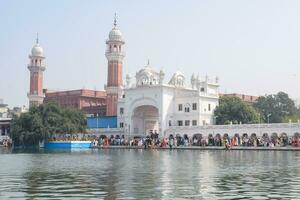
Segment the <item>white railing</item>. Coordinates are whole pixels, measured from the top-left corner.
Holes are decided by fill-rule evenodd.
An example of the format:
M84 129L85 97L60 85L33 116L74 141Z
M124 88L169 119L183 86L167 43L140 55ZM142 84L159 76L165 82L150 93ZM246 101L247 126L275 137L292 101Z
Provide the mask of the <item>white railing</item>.
M300 133L300 123L274 123L272 124L250 124L220 125L216 125L194 126L174 126L170 127L165 131L165 135L174 134L185 134L192 135L198 133L206 135L219 133L220 134L225 134L225 133L230 135L239 134L243 134L245 133L250 134L254 133L260 135L266 133L270 134L275 133L280 134L285 133L291 136L295 134L296 133Z
M189 129L191 130L196 129L200 130L215 129L238 129L257 128L300 128L300 123L273 123L271 124L238 124L220 125L212 125L194 126L172 126L167 130L171 130L173 129L178 130L182 129L186 130Z

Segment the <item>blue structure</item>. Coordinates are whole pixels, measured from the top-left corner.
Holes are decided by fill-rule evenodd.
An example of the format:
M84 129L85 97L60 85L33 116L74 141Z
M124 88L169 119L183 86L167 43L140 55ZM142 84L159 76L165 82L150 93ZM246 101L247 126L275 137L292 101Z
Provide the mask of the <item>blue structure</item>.
M117 128L117 116L110 116L106 117L88 117L87 120L87 127L88 129L99 128Z
M64 149L81 148L91 148L91 146L92 142L90 141L54 141L46 143L44 145L45 150L46 149Z

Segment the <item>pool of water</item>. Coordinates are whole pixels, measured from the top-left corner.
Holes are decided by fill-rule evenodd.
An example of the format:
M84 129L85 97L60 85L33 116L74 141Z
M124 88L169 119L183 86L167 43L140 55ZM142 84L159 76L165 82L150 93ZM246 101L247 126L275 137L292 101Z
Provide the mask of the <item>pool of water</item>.
M154 150L90 149L88 150L36 152L18 152L0 151L0 199L135 199L180 199L184 198L197 199L300 199L300 152L260 151L228 151L166 150Z

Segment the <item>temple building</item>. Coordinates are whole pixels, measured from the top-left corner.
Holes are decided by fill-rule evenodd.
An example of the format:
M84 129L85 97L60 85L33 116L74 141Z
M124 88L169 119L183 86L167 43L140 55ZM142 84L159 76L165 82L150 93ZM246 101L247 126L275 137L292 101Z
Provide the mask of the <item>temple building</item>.
M171 79L167 82L165 82L165 74L162 70L156 71L149 63L136 73L134 82L131 81L131 77L127 74L126 79L126 84L122 94L122 98L119 98L118 105L118 117L119 127L124 129L125 134L141 135L158 132L163 134L170 126L196 126L209 125L214 123L213 112L218 103L219 96L218 95L218 78L210 79L206 76L205 78L201 79L192 75L190 81L186 79L183 73L178 71L174 73Z
M124 47L125 41L115 18L112 30L109 33L106 43L106 49L105 53L108 63L107 83L104 87L105 91L98 91L81 89L77 90L63 91L52 91L43 89L43 71L46 69L43 63L44 57L43 50L37 41L33 48L30 57L30 64L28 68L31 74L29 98L30 105L53 101L63 106L74 107L82 110L88 115L98 116L87 123L93 127L100 128L106 127L113 128L117 128L127 135L142 135L156 132L160 134L164 135L169 128L173 126L193 127L214 124L214 110L218 104L219 98L219 82L217 77L211 79L207 76L201 77L193 75L188 79L183 73L178 71L174 73L169 81L165 81L165 73L161 70L157 70L148 63L137 72L134 77L126 74L125 83L123 80L123 71ZM103 121L98 119L99 116L106 116L110 120L107 125L98 123Z

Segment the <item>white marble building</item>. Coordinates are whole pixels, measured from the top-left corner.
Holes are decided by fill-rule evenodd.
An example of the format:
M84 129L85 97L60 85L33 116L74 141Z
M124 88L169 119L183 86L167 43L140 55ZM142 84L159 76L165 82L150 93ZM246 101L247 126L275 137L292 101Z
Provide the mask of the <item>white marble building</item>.
M173 126L193 127L205 125L212 125L214 121L213 113L215 108L218 104L219 97L218 92L218 77L211 81L207 76L203 79L193 76L189 80L180 72L176 72L168 82L164 81L165 75L162 70L156 71L149 63L135 74L135 82L128 74L126 77L126 83L118 102L118 126L123 130L126 135L144 135L153 132L157 132L162 136L166 136L166 130Z

